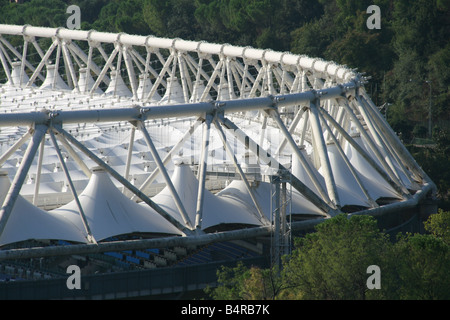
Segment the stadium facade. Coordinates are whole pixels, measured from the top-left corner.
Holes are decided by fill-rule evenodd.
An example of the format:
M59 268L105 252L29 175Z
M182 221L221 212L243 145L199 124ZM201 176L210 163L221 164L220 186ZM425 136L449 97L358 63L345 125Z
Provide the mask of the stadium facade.
M0 24L0 201L2 205L0 212L0 298L119 298L145 296L178 297L214 284L217 267L239 261L266 266L278 263L281 255L289 252L292 237L312 230L315 225L338 214L377 216L383 229L395 231L415 226L434 210L433 203L436 187L415 161L380 113L364 89L368 78L354 70L330 61L289 53L220 44L122 34ZM82 270L83 290L69 290L66 285L68 265L78 265Z

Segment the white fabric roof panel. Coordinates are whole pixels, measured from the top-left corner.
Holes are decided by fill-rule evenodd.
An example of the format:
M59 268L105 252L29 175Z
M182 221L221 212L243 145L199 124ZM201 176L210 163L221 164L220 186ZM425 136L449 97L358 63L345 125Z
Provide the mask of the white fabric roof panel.
M3 232L0 236L0 245L23 241L31 239L43 240L47 239L64 240L84 243L87 242L87 234L74 223L68 220L64 217L55 213L45 211L36 207L19 195ZM10 182L6 174L0 172L0 203L3 203L10 187Z
M205 189L204 199L202 225L202 229L221 224L230 223L236 223L256 225L260 225L262 223L255 217L243 206L235 201L230 201L227 199L216 196L209 191ZM175 169L171 179L185 209L189 216L192 225L194 225L196 216L197 197L198 189L198 182L188 165L175 165ZM179 221L183 222L181 215L178 210L168 187L166 187L152 199L175 218Z
M89 183L83 192L78 196L85 215L94 238L98 241L114 236L138 232L171 234L176 235L181 235L181 232L173 226L152 209L147 206L140 205L130 200L117 189L112 182L107 173L101 170L94 170ZM53 213L63 216L79 227L83 225L76 202L72 201L66 205L52 211Z
M257 210L243 181L238 180L234 180L224 189L217 194L217 197L232 200L239 204L248 208L257 214ZM290 197L291 201L290 205L292 214L302 214L323 216L322 211L316 207L299 193L293 189L290 192ZM270 183L260 181L256 187L252 187L255 197L267 219L271 220L271 212L272 208L271 199L272 192Z
M375 200L381 197L395 198L402 199L395 191L382 177L351 145L347 143L345 148L345 152L349 159L352 164L359 173L363 182L372 198ZM366 148L361 140L361 137L358 136L353 138L365 151Z

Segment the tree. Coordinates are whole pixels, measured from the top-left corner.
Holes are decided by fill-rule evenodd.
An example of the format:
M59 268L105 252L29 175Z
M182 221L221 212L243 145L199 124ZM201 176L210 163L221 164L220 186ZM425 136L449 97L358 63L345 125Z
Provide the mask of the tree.
M430 235L415 234L415 235L408 234L408 235L401 237L394 247L394 255L401 258L393 266L396 268L390 271L397 274L398 283L396 291L397 299L408 300L412 299L429 300L446 300L450 299L450 276L449 278L450 264L449 245L440 238Z
M387 235L378 229L376 220L369 216L353 216L349 218L345 215L340 215L318 225L316 231L296 240L296 249L289 255L284 258L282 272L273 269L247 268L240 263L234 268L222 268L218 273L219 287L208 290L212 298L219 299L338 299L342 300L365 299L450 299L450 279L447 274L450 270L449 241L450 212L439 210L437 214L431 215L425 223L425 228L430 234L399 234L396 242L392 242ZM368 266L378 266L380 271L381 288L369 290L367 283L371 275Z
M354 216L348 219L346 215L340 215L317 226L317 232L308 234L303 238L296 239L296 248L287 260L284 269L284 280L295 286L294 291L305 299L365 299L371 296L366 285L367 277L367 268L371 265L377 265L383 270L386 265L386 254L390 246L387 236L378 230L376 220L368 216Z
M432 234L434 237L442 239L446 243L450 246L450 211L445 211L442 209L438 209L438 213L432 215L426 220L424 224L425 230Z

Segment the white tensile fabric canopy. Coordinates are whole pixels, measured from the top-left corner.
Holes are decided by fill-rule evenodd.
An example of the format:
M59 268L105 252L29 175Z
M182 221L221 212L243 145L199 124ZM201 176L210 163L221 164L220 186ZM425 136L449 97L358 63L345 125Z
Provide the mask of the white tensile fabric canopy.
M55 213L45 211L36 207L19 195L5 227L0 237L0 245L23 241L31 239L40 240L46 240L50 239L71 241L85 243L87 242L87 234L74 223L62 216ZM0 172L0 203L3 203L11 184L5 172Z
M261 225L261 222L249 211L247 206L244 206L236 201L217 196L205 189L202 222L202 229L221 224L240 224ZM195 177L188 165L180 164L176 164L172 179L173 184L189 217L191 224L195 224L196 214L198 186L199 182ZM183 223L182 217L179 212L168 187L165 187L159 194L151 199L154 201L175 218Z
M257 210L243 181L238 180L234 180L225 188L217 194L217 197L232 200L238 202L241 206L245 206L251 210L256 214ZM291 211L286 214L311 215L323 216L323 212L305 198L296 190L293 189L288 191L288 194L290 210ZM271 184L266 182L258 182L257 186L252 188L255 197L267 219L270 221L271 219L272 208L271 199L273 192Z
M120 190L116 188L106 172L100 169L94 169L90 181L84 191L79 195L79 199L93 236L98 241L118 235L135 233L136 232L155 233L181 235L181 232L148 206L135 203L122 194ZM72 201L66 205L52 211L53 213L63 216L78 226L82 228L82 221L76 201Z

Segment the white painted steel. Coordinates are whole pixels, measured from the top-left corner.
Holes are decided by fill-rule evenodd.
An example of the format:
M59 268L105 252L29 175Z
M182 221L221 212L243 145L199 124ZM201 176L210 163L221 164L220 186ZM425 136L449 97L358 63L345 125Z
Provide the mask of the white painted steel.
M310 217L330 217L342 212L390 212L390 207L401 208L417 204L415 195L436 190L434 184L416 163L378 111L363 87L367 79L353 70L333 62L291 53L222 44L134 35L30 26L0 25L0 128L0 160L3 188L12 179L11 192L0 196L0 244L4 245L32 238L50 237L89 244L89 232L96 241L119 235L140 232L150 235L169 234L173 237L188 236L196 242L208 232L224 227L251 226L257 235L270 232L271 207L268 180L280 170L287 171L292 187L292 215ZM22 230L17 222L25 207L37 218L58 216L58 222L42 222L44 230L29 233L28 227ZM55 233L49 230L66 219L69 223ZM207 129L204 135L195 128L205 120ZM228 231L221 238L236 238L236 231ZM23 48L12 46L22 37ZM92 173L92 169L99 165L105 170ZM73 227L65 237L60 233ZM39 159L34 156L40 147ZM198 170L197 179L191 170Z

